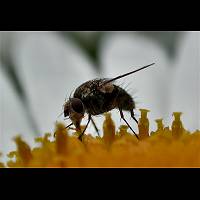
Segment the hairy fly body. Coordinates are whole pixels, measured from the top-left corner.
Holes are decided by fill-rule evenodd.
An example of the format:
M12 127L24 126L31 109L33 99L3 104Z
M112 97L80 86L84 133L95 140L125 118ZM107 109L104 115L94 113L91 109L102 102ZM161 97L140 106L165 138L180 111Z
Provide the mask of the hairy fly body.
M129 111L133 119L137 122L136 118L134 116L135 103L131 95L127 93L124 89L112 83L116 80L134 73L150 66L154 64L154 63L143 67L133 71L116 77L111 79L96 79L88 81L84 83L77 88L74 93L73 98L69 98L69 99L64 105L64 117L69 116L72 122L66 128L74 124L77 130L81 130L80 126L82 118L83 118L85 113L89 114L88 115L88 121L85 128L81 134L80 133L79 139L82 140L82 137L90 121L92 122L98 134L98 130L92 117L93 116L105 113L114 109L119 109L121 117L138 139L137 134L133 130L124 117L123 111Z

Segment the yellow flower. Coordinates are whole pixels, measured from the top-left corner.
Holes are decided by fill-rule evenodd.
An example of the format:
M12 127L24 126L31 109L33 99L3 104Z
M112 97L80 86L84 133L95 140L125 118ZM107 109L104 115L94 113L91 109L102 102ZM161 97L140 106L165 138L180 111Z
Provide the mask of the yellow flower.
M138 125L139 133L139 140L131 133L128 132L128 127L122 124L117 131L116 129L110 113L106 113L103 125L103 137L94 137L90 134L84 135L82 143L78 138L78 132L75 132L70 136L62 123L56 123L55 133L46 133L44 137L36 138L35 141L41 145L32 149L19 135L14 140L17 146L17 150L9 153L8 156L10 159L7 163L7 167L200 167L200 131L196 131L191 133L184 129L180 117L182 113L176 112L173 113L174 117L171 127L165 127L161 119L156 119L157 126L157 130L153 132L149 132L149 121L147 117L148 110L144 109L141 109L141 117ZM0 163L0 167L4 167L3 163ZM49 138L54 135L56 136L52 139ZM84 129L84 126L80 127Z

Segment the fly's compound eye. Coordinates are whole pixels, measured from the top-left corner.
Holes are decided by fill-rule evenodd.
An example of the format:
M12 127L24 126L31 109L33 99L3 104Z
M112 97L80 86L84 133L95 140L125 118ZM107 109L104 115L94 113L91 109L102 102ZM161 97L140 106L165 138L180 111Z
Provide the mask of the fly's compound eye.
M81 100L77 98L73 98L72 100L71 98L71 105L73 110L78 113L84 113L84 106Z

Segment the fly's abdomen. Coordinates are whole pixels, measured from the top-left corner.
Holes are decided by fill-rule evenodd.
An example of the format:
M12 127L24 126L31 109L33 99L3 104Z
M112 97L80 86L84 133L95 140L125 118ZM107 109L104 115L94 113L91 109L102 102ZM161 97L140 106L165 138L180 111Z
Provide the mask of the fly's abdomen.
M118 89L117 103L117 107L123 110L130 111L134 109L135 109L135 103L133 99L130 94L129 94L122 88L118 86L116 86Z
M109 111L115 108L116 106L115 101L115 97L114 93L104 93L97 91L95 94L81 100L83 101L86 108L87 112L93 115L98 115Z

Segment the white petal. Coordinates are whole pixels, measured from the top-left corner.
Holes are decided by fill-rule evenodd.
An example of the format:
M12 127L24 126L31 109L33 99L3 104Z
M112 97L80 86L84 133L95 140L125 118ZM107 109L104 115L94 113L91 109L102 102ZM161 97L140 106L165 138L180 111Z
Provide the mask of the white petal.
M34 135L30 126L27 120L26 113L24 110L22 103L19 98L15 91L10 82L2 70L2 66L0 66L0 150L3 154L4 162L8 152L12 151L16 149L16 146L12 138L19 134L22 135L25 140L29 143L33 143L33 137Z
M62 111L62 106L66 97L68 98L73 91L83 82L96 77L96 74L91 64L87 59L86 55L69 40L65 40L55 33L45 32L38 32L36 33L27 33L30 35L20 42L16 50L15 55L16 62L18 69L18 73L26 90L32 111L40 127L41 133L48 132L54 130L54 124L56 120L62 121L63 117L57 118Z
M171 72L168 59L162 48L150 40L133 33L119 33L115 34L111 33L102 41L101 56L102 66L104 70L104 76L109 77L114 77L126 73L143 66L155 62L156 65L132 75L131 75L124 78L119 82L130 83L132 84L128 87L138 90L135 94L138 98L136 98L136 102L139 101L139 104L136 103L137 109L142 108L150 109L149 117L151 120L151 129L155 129L156 126L154 120L157 118L162 118L167 119L169 108L170 82L171 76ZM119 113L115 120L119 119ZM129 120L130 114L127 115ZM132 120L130 123L134 123ZM136 113L141 114L137 111Z
M200 32L188 32L183 41L179 47L180 52L177 58L176 69L174 73L175 77L174 83L172 89L172 105L171 110L175 111L179 111L183 112L182 119L186 128L192 131L197 130L195 129L200 129L200 59L199 61L200 55Z

